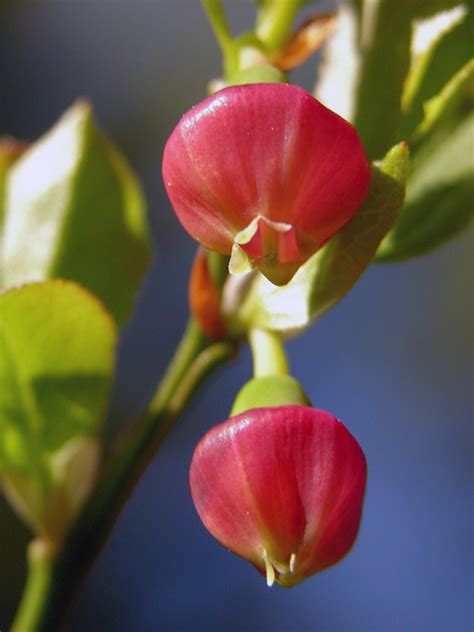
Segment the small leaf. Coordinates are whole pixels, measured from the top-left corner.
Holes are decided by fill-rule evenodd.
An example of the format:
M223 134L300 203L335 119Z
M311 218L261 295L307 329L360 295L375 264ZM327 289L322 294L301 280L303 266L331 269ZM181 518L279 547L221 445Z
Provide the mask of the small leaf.
M470 177L452 184L434 188L426 193L424 197L407 204L400 218L386 242L382 244L376 260L380 262L388 262L397 261L425 254L453 238L469 226L473 218L474 180Z
M370 263L381 240L393 224L403 203L405 182L408 165L408 147L403 143L393 148L379 165L373 167L371 188L364 204L351 220L318 252L298 271L290 283L283 287L276 287L260 275L255 276L244 298L236 296L239 289L230 278L225 288L223 308L231 327L237 334L252 327L288 332L308 326L313 318L320 316L341 299L350 290L364 270Z
M410 138L417 127L421 124L424 117L424 104L440 93L453 77L472 57L472 43L473 13L469 13L459 18L449 27L441 32L418 57L409 72L404 88L402 103L403 114L399 126L398 136L402 141Z
M395 141L401 113L401 101L404 83L410 66L412 28L411 14L396 2L390 1L369 2L364 2L360 30L361 35L359 45L361 56L361 62L356 89L354 124L361 137L368 156L372 159L384 154Z
M447 11L463 4L462 0L410 0L410 4L409 9L414 17L421 18L426 18L442 11Z
M471 60L456 73L444 87L439 94L433 97L424 104L424 117L422 121L415 131L413 137L413 142L418 142L424 139L435 130L443 125L456 110L459 110L468 95L474 91L474 60Z
M127 320L135 294L149 260L149 250L146 237L144 201L140 187L125 161L96 127L89 105L80 101L64 115L52 130L31 147L9 172L7 180L5 225L4 230L4 286L59 277L78 281L100 297L119 322Z
M98 434L105 411L113 372L116 328L111 318L94 296L73 282L47 281L11 290L0 296L0 448L0 472L7 484L9 496L15 498L14 504L27 507L21 513L31 514L30 521L38 531L47 531L50 538L62 530L76 508L81 486L75 485L72 490L68 474L76 475L80 468L78 454L87 455L89 465L94 460L89 446Z
M401 8L398 3L387 0L349 0L340 6L338 13L336 34L330 40L324 53L315 94L323 102L354 124L361 137L368 156L372 158L382 155L397 141L408 141L411 133L421 120L423 103L437 93L448 80L472 55L472 13L465 19L471 23L439 47L439 52L433 53L437 44L433 44L433 50L420 59L418 64L412 67L412 54L413 32L417 19L430 16L442 10L456 7L453 19L459 18L459 13L468 7L459 0L411 0Z
M444 132L442 136L438 134L421 146L414 159L412 172L408 180L407 199L398 221L382 242L377 253L377 261L382 262L396 261L424 254L443 244L466 228L472 220L474 208L474 166L472 158L472 148L474 144L474 113L452 129Z

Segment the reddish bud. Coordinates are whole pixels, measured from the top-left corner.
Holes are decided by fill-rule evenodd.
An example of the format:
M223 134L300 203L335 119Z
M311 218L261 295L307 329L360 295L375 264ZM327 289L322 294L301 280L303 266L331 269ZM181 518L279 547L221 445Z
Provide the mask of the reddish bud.
M366 461L360 446L342 423L329 413L303 406L292 405L278 407L253 409L237 416L210 430L196 447L190 471L190 487L195 506L206 527L225 547L254 564L260 572L265 573L270 586L274 581L286 587L293 586L305 578L339 561L351 548L358 532L366 481Z
M211 277L206 255L204 251L199 249L196 255L191 272L189 288L189 298L190 310L201 326L205 334L211 338L219 338L224 336L225 332L225 325L220 312L221 296L221 292L216 286Z
M334 31L337 23L337 16L333 13L320 13L309 17L298 29L291 38L281 50L277 51L272 60L279 69L287 71L297 67L306 61L311 55L325 44Z
M231 256L230 272L242 272L256 265L271 282L282 285L288 282L301 264L346 223L362 204L369 187L370 169L359 138L352 126L299 87L285 84L254 84L227 88L208 98L185 114L169 138L164 152L163 171L165 186L178 218L190 235L207 248Z

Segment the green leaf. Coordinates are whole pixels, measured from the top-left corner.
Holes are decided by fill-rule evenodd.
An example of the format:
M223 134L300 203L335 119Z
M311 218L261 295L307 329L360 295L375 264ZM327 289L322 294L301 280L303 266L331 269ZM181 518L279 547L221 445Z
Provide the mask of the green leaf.
M434 97L440 94L444 87L449 85L451 78L472 59L473 12L471 11L459 19L446 30L440 33L423 53L419 57L413 65L407 78L404 89L402 102L403 114L399 127L398 136L401 140L410 138L425 116L425 104Z
M396 261L424 254L441 245L468 227L472 220L474 207L474 163L472 157L472 149L474 145L474 113L453 128L438 133L420 147L414 158L412 171L408 180L407 199L398 221L382 242L377 253L377 261L382 262Z
M414 17L419 18L426 18L440 12L449 10L466 3L462 2L462 0L410 0L410 4L409 9Z
M78 281L98 296L121 324L128 318L134 297L150 257L145 228L145 205L140 187L123 158L96 127L89 104L80 101L64 115L52 130L31 147L13 167L7 176L6 213L4 231L4 286L8 287L21 283L59 277Z
M400 222L382 245L377 255L376 262L392 262L410 258L428 253L456 236L467 228L472 222L474 207L474 180L470 177L452 184L436 187L428 191L422 199L408 202L400 218Z
M371 261L381 240L393 224L403 203L405 182L408 166L408 147L403 143L392 148L381 163L373 166L371 189L361 209L334 237L299 270L289 284L283 287L276 287L261 275L257 275L245 295L241 296L233 278L229 278L228 285L224 289L224 309L231 328L239 334L253 327L284 332L290 332L308 326L314 318L319 317L345 296Z
M412 43L416 20L456 6L467 9L468 5L457 0L412 0L402 4L389 0L349 0L340 6L337 31L326 48L315 93L323 102L353 123L361 137L368 156L372 159L384 154L390 146L399 141L407 141L423 116L423 103L436 94L472 55L472 11L463 21L464 26L437 49L437 42L412 68Z
M416 129L413 136L412 142L416 143L423 140L436 129L442 127L456 113L462 111L464 103L466 102L468 95L474 91L474 60L470 60L453 76L440 93L432 98L424 104L424 117L422 121Z
M97 439L105 412L113 373L117 331L112 319L95 297L75 283L60 281L47 281L10 290L0 296L0 456L0 471L9 497L34 528L53 537L68 524L80 498L81 488L95 472L93 464L97 459ZM75 484L71 490L71 475ZM87 471L82 473L85 462Z
M366 0L363 4L359 43L361 63L355 96L355 107L354 124L361 137L368 156L373 159L384 154L395 141L401 113L401 102L404 83L410 66L412 29L412 17L409 11L397 2L381 0Z

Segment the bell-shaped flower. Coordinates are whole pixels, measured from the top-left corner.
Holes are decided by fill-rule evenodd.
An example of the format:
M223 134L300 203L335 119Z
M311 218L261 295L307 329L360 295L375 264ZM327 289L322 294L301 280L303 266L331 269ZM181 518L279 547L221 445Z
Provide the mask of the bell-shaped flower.
M347 222L362 204L370 185L370 168L359 137L351 125L297 86L285 84L253 84L226 88L203 101L184 115L166 144L163 161L163 175L166 189L179 220L192 237L207 248L230 256L230 272L244 272L255 266L276 285L285 285L301 265Z
M190 471L190 485L193 501L204 524L211 534L227 548L254 564L265 575L270 586L274 581L289 588L307 577L339 561L352 547L358 531L366 482L366 460L358 443L342 423L329 413L300 405L249 409L211 429L196 447Z

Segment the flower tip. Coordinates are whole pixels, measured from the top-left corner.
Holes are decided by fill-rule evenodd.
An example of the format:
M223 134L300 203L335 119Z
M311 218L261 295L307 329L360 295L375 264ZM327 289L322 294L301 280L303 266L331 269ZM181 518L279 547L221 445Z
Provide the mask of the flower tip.
M237 234L234 240L229 265L229 273L234 274L244 274L257 267L264 276L272 283L279 286L286 285L292 278L298 269L308 258L308 254L314 250L314 242L308 247L307 239L302 238L293 225L287 223L274 221L262 215L257 215L248 226ZM300 241L305 244L303 249L300 245Z
M267 265L263 263L259 267L260 272L275 286L285 286L290 282L298 270L301 264L283 264L278 262L275 264L271 264Z
M272 262L252 260L246 252L244 248L238 244L234 243L232 250L228 268L231 275L237 276L247 274L256 268L274 285L279 286L283 286L289 283L299 268L301 264L286 264L276 261Z

